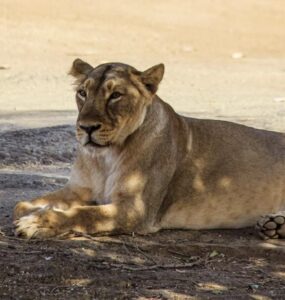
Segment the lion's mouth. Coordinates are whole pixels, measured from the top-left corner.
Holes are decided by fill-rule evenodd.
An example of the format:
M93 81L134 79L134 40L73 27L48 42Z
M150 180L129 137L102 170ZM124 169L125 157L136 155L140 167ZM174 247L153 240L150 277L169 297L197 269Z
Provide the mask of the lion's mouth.
M111 144L108 143L103 145L101 144L99 144L91 140L90 140L86 142L84 146L88 146L99 147L107 147Z

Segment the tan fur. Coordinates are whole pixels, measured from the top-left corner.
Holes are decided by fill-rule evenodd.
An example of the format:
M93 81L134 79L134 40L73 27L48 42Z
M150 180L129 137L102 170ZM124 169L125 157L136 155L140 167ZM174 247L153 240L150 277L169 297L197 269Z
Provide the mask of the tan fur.
M285 136L281 133L259 130L228 122L187 118L176 114L171 107L156 96L156 91L165 71L163 65L157 65L144 72L140 72L130 66L116 63L105 64L94 68L77 58L70 73L76 77L77 102L79 111L76 130L78 142L78 152L69 183L61 190L33 200L29 202L20 202L14 210L16 231L24 236L46 238L70 230L76 230L91 234L102 232L111 233L133 232L144 233L154 232L164 228L204 229L209 228L237 228L252 225L264 214L276 212L285 208ZM88 137L87 127L93 130ZM96 205L92 205L90 201L96 201Z

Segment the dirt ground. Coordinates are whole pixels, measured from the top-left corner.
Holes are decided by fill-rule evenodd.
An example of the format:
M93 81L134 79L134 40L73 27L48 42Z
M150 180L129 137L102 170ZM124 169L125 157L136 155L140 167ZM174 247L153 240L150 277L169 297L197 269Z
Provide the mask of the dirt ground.
M158 94L178 111L196 117L230 120L260 128L285 131L285 6L283 0L268 1L264 0L191 0L187 1L163 0L114 1L72 0L41 1L0 0L0 231L0 299L258 299L285 299L285 241L262 241L256 236L253 228L240 230L190 231L165 231L147 236L126 236L101 237L81 236L73 232L57 240L39 241L17 239L13 234L12 209L17 201L31 198L63 186L67 180L76 147L73 126L76 116L71 80L66 74L73 60L78 56L95 65L107 61L123 61L142 70L161 61L166 64L166 73Z
M0 195L1 199L0 214L0 299L214 299L218 298L231 299L282 299L285 294L285 267L284 263L285 243L281 241L264 242L259 239L252 228L241 230L192 231L165 231L147 236L126 236L100 237L82 236L72 233L58 240L40 241L28 241L14 237L12 222L12 209L18 200L28 199L61 187L67 180L70 167L75 151L76 143L72 125L37 129L8 130L0 135L1 150ZM19 150L19 144L25 145Z

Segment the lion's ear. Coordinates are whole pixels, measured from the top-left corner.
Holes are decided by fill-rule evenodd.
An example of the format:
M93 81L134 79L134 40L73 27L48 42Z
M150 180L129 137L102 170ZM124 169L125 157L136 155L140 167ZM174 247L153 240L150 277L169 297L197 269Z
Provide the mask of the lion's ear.
M156 93L158 86L162 79L164 74L164 64L159 64L152 67L141 73L142 82L143 82L148 90L152 93Z
M78 58L76 59L75 59L69 72L69 74L73 76L78 78L79 77L85 76L87 77L89 73L93 70L93 67L89 64Z

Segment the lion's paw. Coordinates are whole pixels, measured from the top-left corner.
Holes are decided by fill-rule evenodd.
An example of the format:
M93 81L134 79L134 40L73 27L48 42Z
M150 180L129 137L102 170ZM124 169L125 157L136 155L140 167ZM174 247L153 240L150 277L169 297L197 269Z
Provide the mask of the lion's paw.
M62 223L62 214L50 208L45 208L47 209L42 209L28 215L22 217L14 222L15 228L15 233L17 236L24 237L29 239L34 238L39 238L41 239L53 237L63 232Z
M257 223L256 228L260 236L264 239L272 239L285 238L285 211L282 211L275 214L269 214L265 216L262 217Z
M26 216L38 210L44 209L49 206L47 205L36 205L31 202L27 201L20 201L22 202L18 202L14 209L14 213L13 214L14 220L17 220L24 216Z

